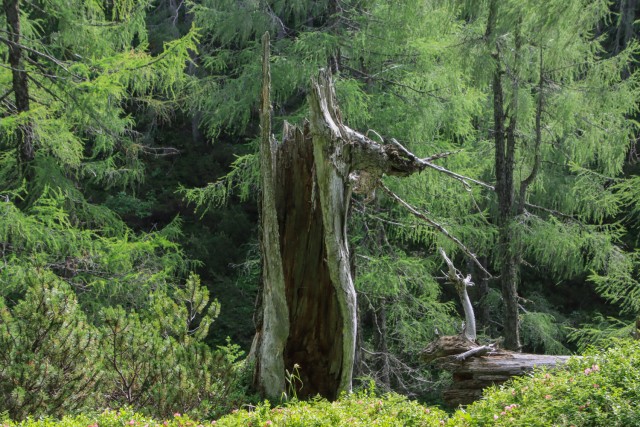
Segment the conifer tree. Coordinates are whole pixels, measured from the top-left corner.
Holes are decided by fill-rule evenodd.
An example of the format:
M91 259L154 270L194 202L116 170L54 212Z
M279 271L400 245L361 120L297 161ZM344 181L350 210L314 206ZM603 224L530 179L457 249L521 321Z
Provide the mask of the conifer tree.
M91 201L97 188L131 187L144 178L141 156L157 149L145 143L136 129L133 114L144 109L163 116L173 108L171 100L185 82L184 67L194 46L195 32L166 44L163 52L155 56L148 54L147 32L144 20L148 2L119 1L105 4L81 0L63 3L16 0L5 2L0 47L7 62L0 72L2 88L0 139L1 187L4 195L2 230L5 258L15 259L14 268L44 267L64 278L77 290L95 289L113 295L120 284L143 282L155 286L186 267L180 248L170 241L175 238L177 222L166 230L141 239L131 236L124 223L111 210ZM10 274L4 276L10 283L19 283ZM134 265L140 266L137 272L125 270Z

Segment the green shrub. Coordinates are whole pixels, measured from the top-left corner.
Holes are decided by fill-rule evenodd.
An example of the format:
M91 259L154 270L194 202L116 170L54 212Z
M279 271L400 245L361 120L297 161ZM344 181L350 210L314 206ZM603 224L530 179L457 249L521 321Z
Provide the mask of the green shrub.
M2 425L4 427L110 427L203 427L186 416L176 413L169 419L165 421L159 421L135 412L130 409L122 409L120 410L107 410L101 413L93 415L87 414L72 416L66 416L59 420L51 418L41 418L39 419L29 418L20 422L5 421Z
M448 425L453 426L585 426L627 427L640 426L640 341L619 341L615 347L598 354L591 354L581 358L573 358L567 364L565 369L560 369L549 372L542 370L531 376L516 378L500 387L495 387L485 391L484 398L470 406L465 411L459 410L451 418Z
M104 379L103 389L108 407L128 407L158 417L167 417L176 412L188 413L192 416L206 417L228 408L241 368L239 360L242 355L238 348L229 344L225 349L213 350L203 342L210 325L218 314L219 308L217 301L210 301L207 289L201 286L197 275L191 275L183 288L178 289L172 298L160 290L151 294L149 308L127 311L120 307L103 309L100 349Z
M577 426L627 427L640 426L640 342L620 341L616 347L604 352L570 360L564 369L537 372L531 376L516 378L502 386L489 389L483 399L450 415L438 408L428 408L397 394L376 395L372 389L344 396L334 403L319 398L308 401L292 401L274 408L267 402L239 410L207 424L223 427L250 427L393 426L546 426ZM104 411L96 416L85 415L66 417L59 421L48 419L36 420L30 419L17 423L6 421L4 427L202 427L200 423L184 415L174 414L166 421L155 421L131 410ZM208 415L222 408L217 402L211 401Z
M444 411L434 408L427 408L400 395L392 393L377 397L373 392L363 391L343 397L334 403L320 398L309 401L296 401L290 402L280 407L272 407L266 402L248 410L237 411L220 419L215 423L216 427L273 426L302 427L369 426L441 426L446 422L447 415Z
M201 286L198 276L193 275L171 296L159 289L150 293L148 307L126 310L119 306L101 309L100 326L92 325L84 314L70 285L48 270L31 272L23 277L24 292L0 298L0 413L16 421L31 416L58 416L88 409L130 407L142 413L163 417L179 412L201 417L214 417L228 412L242 400L246 400L245 391L240 381L244 370L239 347L230 344L213 350L203 342L210 325L218 314L218 301L210 301L207 289Z
M93 404L92 399L99 376L93 361L97 356L96 340L98 331L88 324L69 285L49 272L26 275L25 280L28 289L23 298L15 302L0 297L0 410L15 419L46 414L54 416Z

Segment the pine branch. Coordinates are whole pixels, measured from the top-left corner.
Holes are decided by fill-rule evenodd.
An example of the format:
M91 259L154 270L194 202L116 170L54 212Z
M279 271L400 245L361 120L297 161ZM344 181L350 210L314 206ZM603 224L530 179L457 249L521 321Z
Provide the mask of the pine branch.
M13 88L9 88L1 97L0 95L0 103L4 101L7 97L13 93Z
M181 153L177 148L171 147L154 147L146 145L138 144L137 146L142 153L152 155L157 157L162 156L166 156L177 155Z

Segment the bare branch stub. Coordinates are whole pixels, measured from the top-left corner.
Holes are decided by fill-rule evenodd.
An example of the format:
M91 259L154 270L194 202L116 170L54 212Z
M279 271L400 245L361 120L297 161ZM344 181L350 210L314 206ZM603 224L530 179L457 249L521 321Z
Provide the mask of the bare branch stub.
M474 311L466 288L474 285L471 279L471 275L463 276L455 267L453 263L442 248L438 248L440 253L448 267L448 272L447 276L449 283L454 285L461 301L465 316L465 325L463 330L463 334L466 339L472 342L476 342L476 325Z

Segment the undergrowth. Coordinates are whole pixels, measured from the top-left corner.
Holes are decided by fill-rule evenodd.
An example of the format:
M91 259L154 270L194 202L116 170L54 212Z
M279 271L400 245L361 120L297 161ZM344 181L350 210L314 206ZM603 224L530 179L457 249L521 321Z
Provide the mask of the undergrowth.
M126 409L105 411L96 415L86 414L65 417L60 420L49 418L37 419L29 418L20 422L4 421L2 427L200 427L206 424L221 427L251 426L256 427L285 426L289 427L328 426L477 426L614 426L627 427L640 426L640 341L618 341L616 346L598 353L593 352L581 358L573 358L563 368L552 371L540 370L528 376L516 378L501 386L488 389L482 400L449 414L440 408L423 406L400 395L391 393L380 395L372 388L345 395L334 403L320 398L305 401L291 400L275 407L267 401L254 406L248 405L216 420L199 422L176 412L170 420L158 421Z

